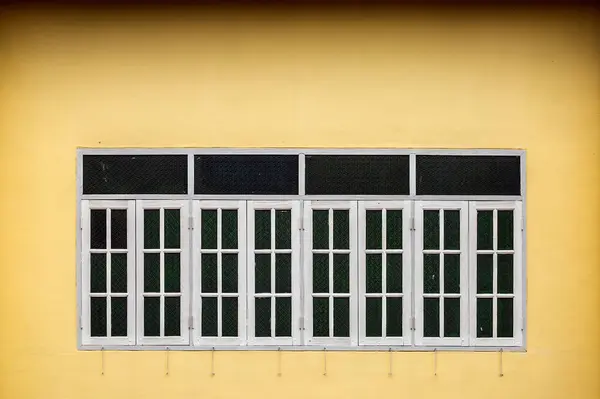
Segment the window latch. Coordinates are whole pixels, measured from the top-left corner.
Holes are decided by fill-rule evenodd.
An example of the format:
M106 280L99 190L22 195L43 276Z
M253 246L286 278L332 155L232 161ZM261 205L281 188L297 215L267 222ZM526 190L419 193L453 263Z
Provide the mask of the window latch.
M415 219L416 218L412 217L410 219L410 229L411 231L415 231Z

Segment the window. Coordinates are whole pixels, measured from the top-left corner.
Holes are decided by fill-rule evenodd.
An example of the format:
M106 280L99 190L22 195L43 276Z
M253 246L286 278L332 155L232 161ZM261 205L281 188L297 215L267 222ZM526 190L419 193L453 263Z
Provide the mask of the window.
M520 151L484 152L420 150L264 150L177 150L172 153L139 149L135 154L107 149L80 151L79 199L81 212L79 241L80 348L141 349L155 347L206 349L276 349L280 348L397 350L475 347L518 349L524 348L524 282L523 155Z

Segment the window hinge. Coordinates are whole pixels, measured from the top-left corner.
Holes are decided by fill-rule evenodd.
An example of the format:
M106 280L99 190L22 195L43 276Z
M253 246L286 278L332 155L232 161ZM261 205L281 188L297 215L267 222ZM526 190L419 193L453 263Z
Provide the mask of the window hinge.
M82 330L83 328L82 322L82 318L83 317L79 316L79 329Z
M193 230L194 228L194 226L193 221L194 223L194 218L191 216L190 216L188 221L189 225L188 225L189 230Z
M411 317L410 320L410 330L414 331L415 329L415 317Z
M521 231L524 231L524 219L525 218L521 217L521 224L520 228L521 226Z
M416 218L412 217L410 219L410 230L413 231L415 230L415 219Z

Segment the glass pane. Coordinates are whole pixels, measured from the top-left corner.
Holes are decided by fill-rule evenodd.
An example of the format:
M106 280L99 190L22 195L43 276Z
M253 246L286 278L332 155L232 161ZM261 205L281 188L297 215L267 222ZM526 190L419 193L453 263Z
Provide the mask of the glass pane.
M497 337L513 337L513 322L514 318L513 311L513 298L498 298L497 301L498 312L497 327L498 331L497 332Z
M127 297L111 297L111 336L116 337L120 337L127 336Z
M329 249L329 238L328 215L328 210L313 210L313 249Z
M156 253L144 253L144 292L160 292L160 254Z
M460 337L460 298L444 298L444 337Z
M255 298L255 337L271 337L271 298Z
M477 211L477 249L482 250L489 250L493 249L493 211Z
M349 293L350 282L349 273L349 254L333 254L333 289L335 293Z
M386 300L386 335L389 337L399 337L403 336L402 325L402 317L403 313L402 304L402 297L388 297Z
M493 291L493 254L477 254L477 294L492 293Z
M313 336L318 337L329 337L329 298L313 298Z
M222 229L221 240L222 240L221 244L223 249L234 249L238 248L238 219L237 210L222 210L221 219L222 217L221 223Z
M275 275L276 293L291 293L291 254L276 254L276 264Z
M514 280L513 255L511 254L497 254L498 278L498 282L497 293L513 293L513 288Z
M227 337L238 337L238 297L222 297L222 336Z
M106 254L96 253L90 253L90 292L95 293L106 293L107 287L106 259Z
M151 336L160 336L160 297L146 297L143 299L144 303L144 336L150 337Z
M238 254L222 254L222 293L238 293Z
M492 310L493 302L492 298L477 298L477 338L486 338L492 337L492 325L493 327Z
M127 293L127 254L121 253L112 253L111 256L111 292L116 293Z
M255 293L271 293L271 254L255 254Z
M90 300L90 333L92 337L103 337L107 336L107 305L106 303L107 299L103 297L91 297Z
M127 210L123 210L111 209L111 248L116 249L127 249Z
M440 293L440 259L438 254L424 254L424 268L423 275L424 293Z
M217 313L217 297L202 297L202 321L201 332L202 336L207 337L216 337L218 334L218 326L217 322L218 318Z
M366 293L382 293L382 255L378 254L366 254Z
M444 293L460 293L460 254L444 254Z
M292 333L292 315L291 298L287 297L282 298L276 298L276 318L275 335L278 337L291 337Z
M217 249L217 210L201 210L201 245L202 249Z
M164 232L165 248L180 248L180 209L164 209Z
M438 298L424 298L424 337L440 337L440 329L439 306L440 306Z
M203 293L217 293L217 254L201 254L201 287Z
M334 337L349 337L349 326L350 322L349 319L350 315L349 310L349 298L334 298L334 307L333 311L334 321Z
M144 211L144 248L149 249L158 249L160 246L160 236L159 232L160 224L160 211L157 209L148 209Z
M106 249L107 232L106 227L106 210L101 210L92 209L90 212L90 248L95 249Z
M403 285L402 254L387 254L386 264L386 292L391 293L403 293Z
M424 230L423 233L424 249L440 249L439 214L439 210L424 210L423 215Z
M180 253L165 253L164 256L164 290L168 293L181 291L180 278Z
M460 210L444 210L444 249L455 250L460 249Z
M402 249L402 210L386 210L386 249Z
M255 249L271 249L271 210L255 210Z
M164 297L165 305L164 315L165 317L164 324L164 336L181 336L181 326L180 297Z
M277 210L276 213L275 227L276 231L276 249L291 249L291 210Z
M514 233L513 218L513 210L498 210L497 215L498 240L498 244L497 249L502 250L511 250L514 248L513 237Z
M313 293L329 293L329 254L313 254Z
M366 317L365 325L367 337L382 337L382 298L366 298L366 305L365 309Z
M349 249L349 210L334 210L333 213L334 224L333 227L334 249Z
M366 210L366 249L382 249L382 210Z

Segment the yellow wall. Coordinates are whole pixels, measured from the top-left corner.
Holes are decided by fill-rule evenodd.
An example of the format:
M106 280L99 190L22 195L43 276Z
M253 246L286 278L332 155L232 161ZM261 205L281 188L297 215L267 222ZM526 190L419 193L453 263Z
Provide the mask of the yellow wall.
M364 14L334 11L160 10L142 12L124 9L101 12L14 10L0 17L0 398L392 398L600 398L600 88L599 26L597 17L586 11L464 10L379 10ZM164 352L105 352L105 375L101 376L101 353L76 351L75 155L77 146L394 147L523 148L527 150L528 294L528 352L504 354L504 378L499 378L499 356L495 353L439 353L437 378L433 375L433 353L398 353L393 356L393 377L388 377L388 353L329 353L328 376L324 378L322 353L283 353L283 376L277 377L277 352L218 352L215 356L216 376L210 377L210 352L171 352L169 376L165 376Z

